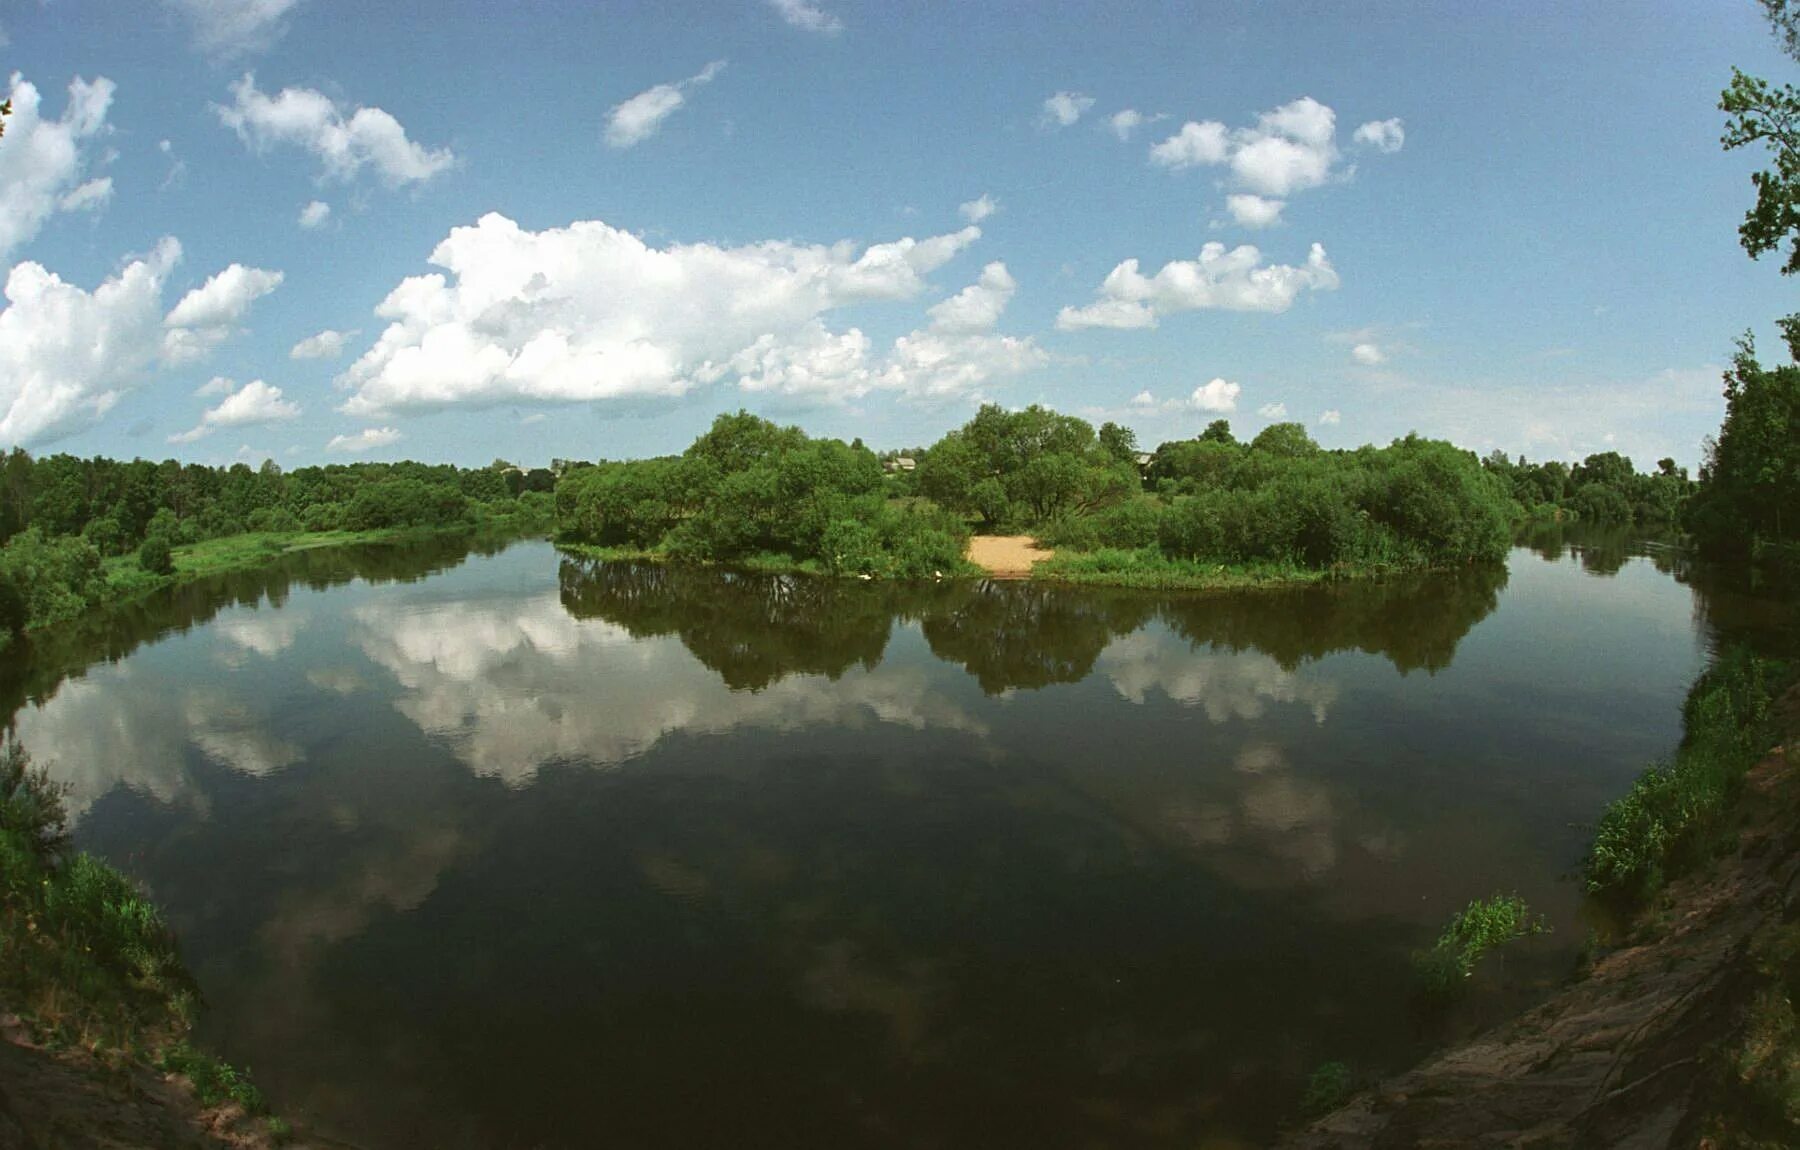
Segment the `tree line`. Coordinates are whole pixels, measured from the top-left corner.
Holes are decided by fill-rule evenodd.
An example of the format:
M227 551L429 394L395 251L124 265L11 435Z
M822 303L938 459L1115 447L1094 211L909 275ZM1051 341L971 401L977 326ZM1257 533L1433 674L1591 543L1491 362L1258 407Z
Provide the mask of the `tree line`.
M1519 511L1508 486L1467 451L1413 435L1381 448L1328 452L1295 424L1277 424L1241 444L1221 420L1197 440L1165 444L1144 460L1130 431L1111 423L1100 426L1035 405L1016 412L987 404L967 424L911 455L916 469L884 473L880 458L861 443L815 438L745 412L722 416L679 457L588 465L563 474L556 491L558 525L566 540L719 563L778 558L833 573L905 577L962 571L965 543L972 532L1028 531L1049 544L1077 550L1119 549L1197 564L1265 565L1317 570L1412 569L1502 558Z
M173 572L175 548L253 533L290 533L457 527L498 519L549 520L554 475L546 469L523 470L499 461L478 470L417 463L359 463L283 470L271 460L254 469L242 462L226 467L57 454L38 459L17 448L0 460L0 635L73 617L111 595L107 559L135 554L138 568L154 577Z

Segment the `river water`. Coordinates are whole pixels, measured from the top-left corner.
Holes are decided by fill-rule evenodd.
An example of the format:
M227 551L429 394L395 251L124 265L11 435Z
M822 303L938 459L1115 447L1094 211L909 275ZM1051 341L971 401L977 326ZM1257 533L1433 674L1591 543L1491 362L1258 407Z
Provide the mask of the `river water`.
M469 552L460 542L299 554L263 571L194 584L41 640L0 681L24 745L70 786L78 841L146 883L171 918L210 1006L200 1037L254 1074L286 1114L362 1146L1259 1146L1295 1111L1309 1072L1330 1059L1373 1074L1516 1007L1566 975L1587 931L1573 874L1596 812L1678 739L1680 697L1720 636L1774 627L1777 608L1748 595L1704 594L1666 557L1552 541L1514 550L1507 568L1297 592L1174 596L1013 584L863 585L570 560L540 541ZM1489 969L1448 1017L1418 1007L1408 960L1464 902L1499 890L1523 894L1556 928Z

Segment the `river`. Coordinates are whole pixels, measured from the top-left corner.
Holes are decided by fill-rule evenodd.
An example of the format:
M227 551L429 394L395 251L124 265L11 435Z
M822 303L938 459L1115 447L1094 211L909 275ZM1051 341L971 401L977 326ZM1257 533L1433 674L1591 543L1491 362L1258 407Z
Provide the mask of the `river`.
M175 926L209 1005L200 1039L254 1075L289 1116L363 1146L1252 1146L1294 1113L1309 1072L1330 1059L1378 1073L1543 993L1568 973L1588 931L1574 874L1597 811L1678 739L1680 697L1722 635L1769 629L1779 609L1748 594L1704 594L1668 554L1556 540L1514 549L1507 568L1293 592L1178 595L972 582L903 588L572 560L536 540L470 552L456 542L292 555L266 570L190 585L37 641L0 684L25 746L70 787L78 841L146 883ZM1466 901L1515 890L1547 916L1555 932L1521 945L1448 1017L1419 1008L1408 961Z

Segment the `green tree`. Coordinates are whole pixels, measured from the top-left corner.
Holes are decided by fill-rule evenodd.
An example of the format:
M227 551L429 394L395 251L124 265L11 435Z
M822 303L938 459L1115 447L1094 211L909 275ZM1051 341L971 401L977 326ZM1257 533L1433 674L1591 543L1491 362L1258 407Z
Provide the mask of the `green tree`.
M1198 438L1202 441L1219 443L1227 445L1234 445L1238 442L1233 434L1228 420L1222 418L1211 421Z
M1685 511L1684 522L1704 552L1738 556L1754 554L1762 543L1788 544L1800 537L1800 368L1791 364L1765 370L1758 362L1749 336L1741 341L1732 370L1725 375L1726 413L1718 437L1709 444L1700 474L1700 485Z
M1114 459L1123 462L1134 463L1139 450L1137 438L1133 430L1112 422L1106 422L1099 428L1098 439L1101 449Z

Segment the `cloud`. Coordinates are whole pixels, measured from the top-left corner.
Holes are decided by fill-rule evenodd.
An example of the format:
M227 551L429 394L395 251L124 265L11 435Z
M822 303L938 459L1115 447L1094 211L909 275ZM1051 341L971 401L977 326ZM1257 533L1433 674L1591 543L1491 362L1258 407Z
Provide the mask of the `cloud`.
M215 396L225 396L231 394L235 387L235 381L223 376L215 376L207 383L196 389L194 393L195 397L204 398Z
M224 380L226 396L218 405L203 412L200 423L190 430L170 436L169 442L182 444L194 442L220 429L262 425L294 419L301 414L300 406L283 398L282 389L258 379L234 391L229 380ZM203 391L214 389L221 381L216 377Z
M331 207L328 203L318 200L313 200L303 207L297 218L297 223L301 228L310 230L322 227L328 220L332 211Z
M1241 392L1241 385L1217 377L1205 384L1196 387L1187 401L1187 406L1200 411L1216 413L1227 413L1235 410L1238 396Z
M805 0L769 0L770 5L788 25L801 30L824 35L836 35L844 29L844 23L840 18L823 10L818 6Z
M1404 144L1405 136L1402 119L1395 118L1386 120L1365 122L1356 129L1352 138L1355 143L1373 147L1383 153L1391 154L1400 151Z
M107 131L106 121L116 86L103 76L90 83L78 77L68 87L69 98L60 119L43 119L39 89L14 72L8 97L13 109L0 142L0 250L0 260L33 239L53 214L99 207L112 192L110 178L81 182L93 141Z
M1245 227L1261 229L1279 223L1285 200L1271 199L1245 193L1228 195L1226 203L1228 211L1237 223Z
M1379 345L1369 342L1360 342L1353 346L1350 353L1352 358L1356 363L1367 366L1376 366L1386 362L1387 356Z
M1097 302L1082 308L1064 307L1058 315L1057 328L1067 331L1096 327L1135 329L1156 327L1160 316L1188 310L1215 309L1277 313L1287 310L1302 290L1335 290L1340 282L1321 245L1312 245L1305 266L1264 264L1259 249L1248 244L1229 249L1217 242L1205 244L1197 261L1171 261L1152 276L1144 277L1135 258L1122 262L1102 281Z
M682 81L657 85L635 95L613 107L608 116L605 138L608 145L621 149L630 148L655 134L667 118L684 105L688 91L708 83L727 65L725 60L715 60L704 67L699 73Z
M1341 424L1341 412L1332 408L1321 413L1317 421L1320 426L1331 426Z
M1157 165L1177 169L1222 163L1229 154L1230 148L1228 131L1222 123L1212 121L1202 122L1189 122L1184 124L1174 135L1151 147L1150 160Z
M958 211L964 220L972 224L978 224L999 211L999 203L985 192L978 199L967 201L959 205Z
M101 209L110 201L113 191L113 181L111 177L103 177L87 181L65 195L59 203L60 210L65 212L92 211Z
M1258 408L1257 415L1272 421L1286 420L1288 414L1284 403L1269 403Z
M158 151L170 159L170 165L159 187L159 191L166 191L179 186L185 182L187 171L185 161L175 156L172 142L166 138L158 142Z
M296 343L290 351L290 358L297 360L324 359L335 359L342 355L348 340L356 333L326 329Z
M164 345L162 287L181 256L180 243L169 237L147 256L136 258L90 293L67 283L34 261L13 266L5 284L6 308L0 312L0 442L32 447L54 441L94 424L147 371L162 360Z
M731 248L704 243L651 247L638 237L596 219L533 233L492 212L472 226L456 227L429 257L443 271L406 278L375 310L390 326L338 382L351 393L342 410L355 416L522 402L573 402L683 395L697 385L736 381L747 390L851 396L879 387L938 392L948 377L970 379L1041 358L1030 342L933 330L901 337L887 365L866 364L867 341L858 330L830 333L820 317L849 304L913 298L926 288L926 277L980 237L978 227L921 239L907 237L858 250L847 242L828 246L769 241ZM974 297L953 309L966 319L976 306ZM975 366L953 362L959 355L979 358ZM999 292L990 278L983 293Z
M187 293L165 318L166 334L164 356L169 362L177 364L191 362L202 357L229 337L255 300L272 292L283 282L284 274L234 263L208 279L203 286Z
M1095 99L1082 93L1067 91L1060 91L1043 101L1040 123L1046 127L1068 127L1077 122L1095 103Z
M1341 155L1336 144L1335 111L1307 96L1261 114L1253 127L1230 129L1218 121L1188 121L1177 132L1149 149L1151 163L1173 170L1225 165L1236 188L1269 201L1285 200L1295 193L1323 185L1337 176ZM1404 136L1399 119L1365 124L1354 133L1355 141L1388 152L1398 151ZM1248 223L1232 208L1240 223Z
M928 309L932 329L949 334L965 334L992 329L1016 290L1016 283L1003 263L995 261L985 266L977 282Z
M1145 123L1145 117L1134 109L1127 108L1116 113L1107 120L1108 128L1122 141L1127 141L1135 129Z
M331 438L324 449L329 452L339 452L360 453L396 443L403 438L402 433L392 426L391 427L367 428L353 435L338 435Z
M284 16L298 4L300 0L163 0L167 5L186 19L192 30L195 46L205 54L222 59L267 50L285 31Z
M1159 401L1149 389L1138 392L1128 403L1131 414L1148 415L1158 412L1173 415L1195 412L1221 414L1235 411L1242 388L1240 384L1216 377L1206 383L1196 386L1190 396ZM1106 414L1102 411L1095 411L1094 418L1102 418Z
M260 152L278 144L294 145L312 153L323 163L323 177L347 183L368 167L390 188L423 182L452 167L456 158L448 148L431 151L410 140L400 122L381 108L360 107L349 113L325 94L306 88L286 88L273 98L257 89L250 72L231 86L232 106L213 105L216 115L248 146Z

